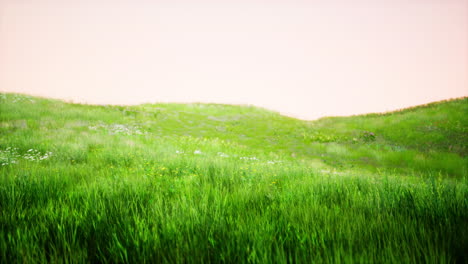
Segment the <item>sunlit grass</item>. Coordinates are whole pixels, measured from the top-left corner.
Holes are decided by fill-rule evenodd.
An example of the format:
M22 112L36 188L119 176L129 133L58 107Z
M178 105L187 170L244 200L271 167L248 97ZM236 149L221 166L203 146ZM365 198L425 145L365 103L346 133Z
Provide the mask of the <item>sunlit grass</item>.
M75 262L142 263L183 262L276 263L287 262L446 263L467 261L468 241L467 117L467 98L389 114L324 119L308 122L289 118L258 108L207 104L167 104L126 107L74 105L57 101L12 94L0 94L0 262Z

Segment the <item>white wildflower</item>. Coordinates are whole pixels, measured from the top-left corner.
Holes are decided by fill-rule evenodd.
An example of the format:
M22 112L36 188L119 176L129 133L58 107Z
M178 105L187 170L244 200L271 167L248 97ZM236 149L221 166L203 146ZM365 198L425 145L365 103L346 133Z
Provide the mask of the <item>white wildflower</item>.
M240 159L245 160L259 160L255 157L240 157Z
M102 129L106 131L111 135L119 134L130 135L139 135L144 134L138 126L131 125L117 124L112 124L108 125L102 123L97 125L87 127L91 130L95 130Z

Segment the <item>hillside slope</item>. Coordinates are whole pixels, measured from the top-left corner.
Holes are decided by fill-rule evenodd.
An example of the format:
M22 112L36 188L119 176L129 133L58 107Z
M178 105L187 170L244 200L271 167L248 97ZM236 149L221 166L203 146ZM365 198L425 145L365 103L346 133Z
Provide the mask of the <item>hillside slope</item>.
M134 148L145 147L148 140L166 138L168 148L177 148L170 141L178 142L180 137L186 140L219 140L239 147L246 153L279 156L300 159L314 163L344 169L357 166L373 170L380 168L402 170L408 169L418 172L437 170L444 174L455 176L462 176L467 174L468 132L468 98L428 104L424 106L383 114L372 114L360 116L323 118L315 121L304 121L282 116L277 113L254 107L210 104L165 104L130 106L100 106L69 104L59 101L4 93L1 98L0 117L2 138L0 142L0 148L10 146L23 147L23 152L31 144L55 150L72 134L75 142L81 142L81 157L95 146L105 145L107 140L96 132L105 130L117 136L126 135L125 128L132 139ZM32 142L24 142L24 136L29 137Z

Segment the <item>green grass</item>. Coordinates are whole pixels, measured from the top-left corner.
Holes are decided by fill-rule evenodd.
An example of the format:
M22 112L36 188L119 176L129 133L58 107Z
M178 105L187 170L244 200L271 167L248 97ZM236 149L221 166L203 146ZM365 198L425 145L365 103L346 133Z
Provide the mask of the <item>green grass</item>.
M253 107L210 104L166 104L130 106L91 106L14 94L0 94L0 263L68 262L139 263L322 263L360 262L369 263L463 263L468 261L468 98L435 103L391 113L360 116L323 118L315 121L304 121L282 116L277 113Z

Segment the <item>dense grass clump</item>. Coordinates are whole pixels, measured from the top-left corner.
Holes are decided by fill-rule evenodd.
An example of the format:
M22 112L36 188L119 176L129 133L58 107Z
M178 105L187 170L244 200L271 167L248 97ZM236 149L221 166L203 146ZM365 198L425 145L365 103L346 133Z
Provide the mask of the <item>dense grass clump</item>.
M465 98L379 115L326 118L314 121L301 121L258 108L209 104L163 104L126 107L81 105L14 94L0 94L0 263L34 262L149 263L244 263L336 262L395 263L462 263L468 261L468 201L467 154L468 102Z

